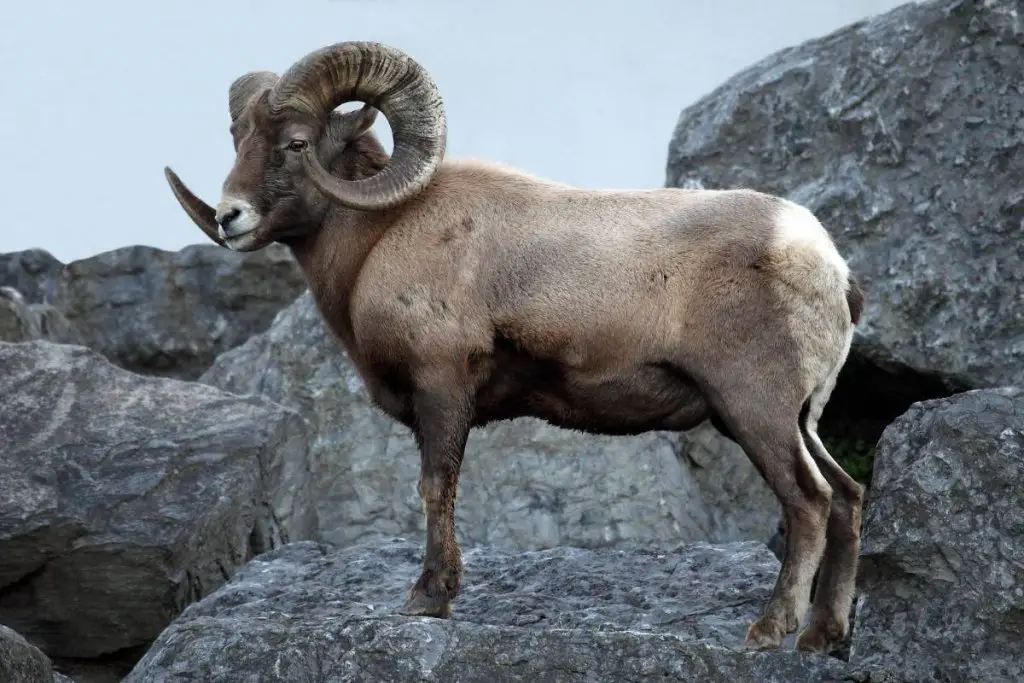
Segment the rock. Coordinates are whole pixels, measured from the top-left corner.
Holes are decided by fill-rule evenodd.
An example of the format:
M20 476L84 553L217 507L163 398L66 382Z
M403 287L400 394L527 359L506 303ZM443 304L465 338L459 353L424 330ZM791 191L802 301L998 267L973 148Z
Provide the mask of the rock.
M964 389L1024 382L1024 192L1018 179L1024 176L1024 92L1016 85L1024 79L1024 51L1019 0L939 0L911 3L770 56L739 73L681 113L667 156L667 185L681 187L751 187L783 195L811 208L831 233L867 292L867 303L850 364L839 381L830 420L855 420L846 410L863 412L870 421L868 442L874 443L884 426L917 400L944 396Z
M39 320L33 313L18 290L5 286L0 288L0 341L17 342L39 339L42 335Z
M54 303L81 334L84 344L100 352L119 366L141 373L195 380L217 355L266 329L276 313L306 288L303 278L289 251L280 244L252 253L236 253L211 244L201 244L173 252L142 246L121 248L67 264L55 288Z
M760 508L764 497L728 494L730 507L710 512L696 477L677 458L681 437L663 432L636 437L596 437L556 428L537 419L520 419L473 430L467 446L456 507L456 527L460 543L522 548L541 548L565 545L593 547L625 541L721 540L747 533L766 541L775 529L776 507ZM419 535L426 531L417 486L420 459L410 432L372 405L342 346L327 331L308 291L279 315L268 331L221 355L200 380L238 394L259 394L302 412L311 425L317 506L324 540L340 545L397 535Z
M55 678L50 661L43 652L30 644L24 638L14 631L0 624L0 683L59 683L59 679Z
M176 252L141 246L120 248L65 265L42 249L0 254L0 285L18 290L41 329L24 331L10 305L0 301L0 340L13 341L43 338L51 341L89 346L124 368L147 374L195 380L219 353L266 329L276 313L305 289L305 282L288 249L278 244L258 252L236 253L211 244L195 244Z
M56 281L65 265L44 249L30 249L17 252L0 253L0 287L10 287L22 293L28 303L52 303Z
M291 540L315 538L316 516L309 504L308 442L303 420L295 413L257 397L242 398L196 383L139 376L117 367L85 347L33 341L18 344L0 343L0 433L0 622L16 630L51 657L100 657L149 643L186 604L211 592L252 556Z
M887 428L879 444L871 491L863 519L860 589L850 660L866 664L883 663L903 671L908 681L982 681L996 683L1024 680L1024 486L1024 388L1005 388L970 391L953 397L918 403Z
M0 341L17 342L43 339L57 343L80 344L82 339L60 311L50 304L29 304L18 290L7 286L0 286Z
M29 309L38 322L42 339L62 344L84 345L82 337L66 318L61 311L51 304L43 304L35 303L29 305Z
M162 683L187 679L215 683L238 680L351 682L446 681L558 681L562 682L675 680L788 682L793 681L888 680L883 669L856 669L834 658L802 655L792 650L763 653L739 652L748 622L757 616L770 591L779 564L762 543L742 542L720 546L699 543L660 548L633 546L616 549L563 548L522 552L480 547L465 552L466 582L449 620L396 616L408 584L419 572L420 543L389 538L340 550L313 543L293 543L254 559L217 592L190 607L161 635L123 683Z

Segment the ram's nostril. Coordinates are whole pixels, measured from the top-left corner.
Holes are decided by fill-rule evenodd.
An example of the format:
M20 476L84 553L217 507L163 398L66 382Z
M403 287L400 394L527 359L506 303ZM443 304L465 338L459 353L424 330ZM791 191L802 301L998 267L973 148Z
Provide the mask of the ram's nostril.
M241 214L241 210L237 208L228 209L220 218L219 223L223 229L227 229L235 218L236 218Z

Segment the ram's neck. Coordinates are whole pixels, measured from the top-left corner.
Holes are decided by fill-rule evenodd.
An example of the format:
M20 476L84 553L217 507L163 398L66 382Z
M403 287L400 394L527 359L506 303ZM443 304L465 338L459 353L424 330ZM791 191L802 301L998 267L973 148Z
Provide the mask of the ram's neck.
M343 343L351 355L354 351L352 330L349 311L350 298L366 258L387 229L387 221L371 220L371 214L337 207L331 210L321 229L314 234L290 244L291 250L303 274L308 287L323 318Z

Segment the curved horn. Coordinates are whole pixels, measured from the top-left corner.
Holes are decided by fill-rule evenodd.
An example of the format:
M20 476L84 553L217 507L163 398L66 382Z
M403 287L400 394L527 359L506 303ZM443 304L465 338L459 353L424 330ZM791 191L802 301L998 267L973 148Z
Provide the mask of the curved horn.
M303 157L305 169L320 190L340 203L354 209L379 210L396 206L420 192L432 179L444 155L447 129L444 108L437 86L421 65L397 49L375 42L352 41L339 43L314 51L291 66L276 84L270 94L270 108L274 117L307 119L321 133L330 113L339 105L352 100L362 101L383 112L391 127L394 143L393 153L386 167L372 177L355 181L344 180L330 174L315 156L313 144L307 145Z
M215 217L215 209L207 204L190 191L175 173L169 167L165 167L164 174L177 200L184 210L200 229L213 241L223 247L227 248L224 242L218 234L218 227Z
M269 71L255 71L244 74L233 81L229 89L229 109L232 122L236 121L249 100L256 94L275 85L279 79L278 75Z

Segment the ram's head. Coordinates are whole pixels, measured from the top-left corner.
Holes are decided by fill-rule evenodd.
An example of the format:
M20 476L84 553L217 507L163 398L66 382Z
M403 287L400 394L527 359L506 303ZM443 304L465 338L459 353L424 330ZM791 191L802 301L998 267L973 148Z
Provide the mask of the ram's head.
M423 67L402 53L380 43L344 42L314 51L290 67L281 77L266 71L251 72L236 79L229 89L230 128L236 152L234 165L223 184L221 200L215 209L197 197L170 168L165 168L166 178L183 209L211 240L236 251L254 251L276 241L286 241L316 231L332 201L352 209L372 211L398 206L422 190L430 181L443 158L446 139L446 119L438 89ZM389 160L370 130L380 110L393 130L394 150ZM366 103L360 110L342 113L335 108L352 100Z

